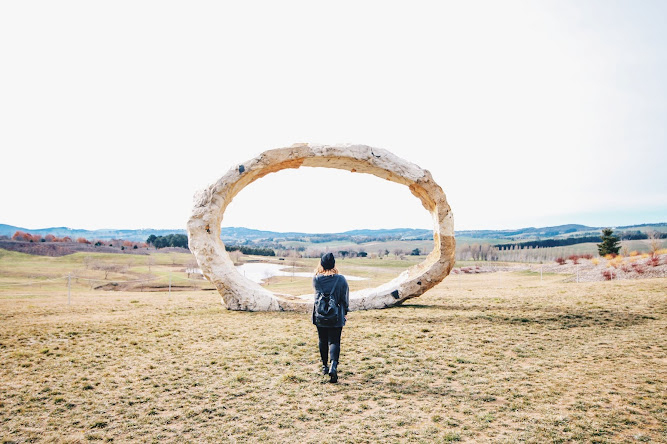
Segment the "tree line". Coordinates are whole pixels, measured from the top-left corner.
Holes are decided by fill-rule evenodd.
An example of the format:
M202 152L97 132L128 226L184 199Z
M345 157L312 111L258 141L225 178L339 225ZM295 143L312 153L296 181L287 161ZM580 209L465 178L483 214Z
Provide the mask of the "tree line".
M495 246L500 250L508 250L513 247L524 248L542 248L566 246L583 243L589 243L593 242L597 243L601 241L601 236L586 236L582 237L573 237L562 239L550 239L530 241L515 243L499 244Z
M12 237L12 240L20 241L33 242L54 242L61 243L72 242L71 238L67 236L63 237L57 237L51 234L47 234L47 235L43 237L38 234L32 234L21 231L16 231Z
M168 234L170 235L160 236L151 235L147 238L146 243L153 246L158 249L163 248L169 247L173 247L188 248L188 239L186 235L182 234Z
M101 246L118 247L122 249L129 248L138 249L139 247L143 248L147 246L147 244L140 242L135 242L121 239L103 240L89 240L83 237L79 237L73 240L70 236L58 237L52 234L47 234L44 236L37 234L32 234L21 231L16 231L12 237L12 240L34 243L76 243L90 245L97 247Z
M433 240L433 233L423 235L411 236L407 238L402 234L367 235L359 234L349 235L351 234L317 234L306 236L294 236L285 238L285 241L290 241L309 242L315 244L336 241L350 241L359 244L371 242L383 242L399 240Z
M230 252L235 251L239 251L244 254L248 255L271 256L275 256L276 254L274 250L270 248L254 247L245 246L225 245L225 249Z
M541 248L567 246L583 243L599 243L605 240L603 236L592 236L570 237L562 239L549 239L529 241L514 243L499 244L495 246L500 250L508 250L515 246L521 248ZM618 234L619 240L643 240L651 238L667 238L667 233L657 233L659 232L648 233L642 232L638 231L626 231Z

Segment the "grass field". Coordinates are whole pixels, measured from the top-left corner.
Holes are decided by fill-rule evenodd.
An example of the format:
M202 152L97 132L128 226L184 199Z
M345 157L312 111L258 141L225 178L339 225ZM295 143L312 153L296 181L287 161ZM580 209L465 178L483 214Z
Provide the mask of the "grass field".
M426 294L399 308L351 313L343 334L339 384L329 384L320 376L316 334L307 314L230 312L221 307L219 295L202 284L195 290L146 292L93 290L85 283L74 284L68 306L66 282L62 279L37 285L25 284L77 270L102 279L101 271L84 268L83 257L39 258L11 253L0 257L0 437L6 442L313 442L667 442L667 279L574 283L564 282L564 276L517 272L451 276ZM163 255L151 267L137 259L117 277L178 274L188 257ZM377 281L401 268L400 262L364 270L368 261L341 260L342 272L367 274ZM118 261L120 256L98 260Z

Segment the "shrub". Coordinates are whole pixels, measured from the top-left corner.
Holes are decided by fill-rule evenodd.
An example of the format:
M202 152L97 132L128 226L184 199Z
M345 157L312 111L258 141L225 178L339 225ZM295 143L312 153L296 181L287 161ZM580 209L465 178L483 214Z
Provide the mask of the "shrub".
M24 232L20 231L17 231L13 234L12 239L15 240L21 241L29 239L28 234Z
M574 265L575 263L575 265L579 263L580 256L576 255L571 255L567 258L570 260L571 260Z
M623 264L623 257L621 256L616 256L613 260L609 261L609 265L615 268L617 268L621 265Z
M653 256L647 260L646 264L652 267L655 267L660 265L660 257L658 256Z
M615 276L612 270L605 270L601 272L605 280L612 280Z
M641 275L641 274L645 273L646 269L646 266L642 264L638 263L634 263L631 265L634 271Z
M591 259L592 264L594 265L598 265L600 261L599 260L598 258L595 258Z
M564 265L566 263L566 259L562 257L557 257L555 261L560 265Z
M581 258L589 260L593 259L593 255L591 254L582 254L584 255L580 255L580 259Z

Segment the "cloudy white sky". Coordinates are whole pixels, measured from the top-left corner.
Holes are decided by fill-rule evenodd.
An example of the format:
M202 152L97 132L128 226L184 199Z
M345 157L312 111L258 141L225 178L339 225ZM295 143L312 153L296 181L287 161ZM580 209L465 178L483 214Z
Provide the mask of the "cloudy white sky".
M227 170L267 150L299 142L364 144L384 148L431 171L451 202L457 229L492 229L579 223L598 226L667 221L667 26L667 2L661 1L551 1L168 2L0 2L0 190L0 222L30 228L65 226L80 228L183 228L189 216L194 192L219 179ZM271 174L243 190L225 213L223 225L287 231L340 231L355 228L430 227L430 217L406 188L376 178L342 171L302 169Z

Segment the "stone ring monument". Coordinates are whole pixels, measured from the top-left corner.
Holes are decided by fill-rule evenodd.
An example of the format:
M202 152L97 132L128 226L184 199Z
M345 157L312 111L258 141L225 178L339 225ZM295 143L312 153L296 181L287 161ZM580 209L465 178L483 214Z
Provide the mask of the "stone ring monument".
M205 277L216 286L221 295L223 304L230 310L269 311L306 311L312 309L313 295L297 296L274 293L247 279L237 271L220 237L223 214L227 206L244 187L267 174L290 168L309 167L335 168L360 173L366 173L407 186L432 215L434 224L434 249L423 262L406 270L394 279L378 287L350 293L350 310L385 308L400 304L410 298L417 297L443 280L449 273L455 262L455 246L453 216L443 191L428 171L402 159L385 150L361 145L322 145L296 144L290 147L268 150L251 160L231 169L215 183L195 194L193 211L187 225L189 245Z

